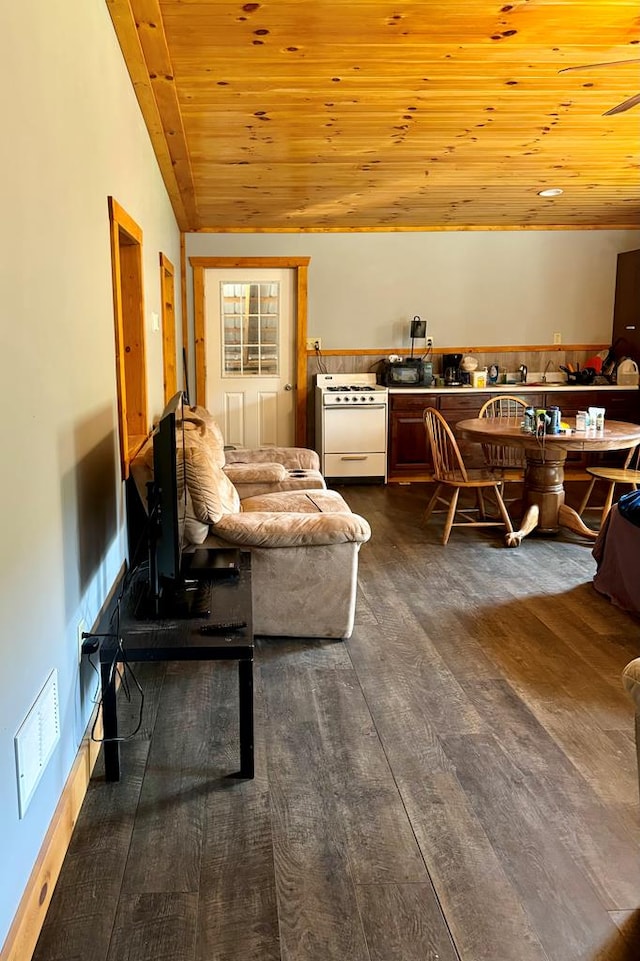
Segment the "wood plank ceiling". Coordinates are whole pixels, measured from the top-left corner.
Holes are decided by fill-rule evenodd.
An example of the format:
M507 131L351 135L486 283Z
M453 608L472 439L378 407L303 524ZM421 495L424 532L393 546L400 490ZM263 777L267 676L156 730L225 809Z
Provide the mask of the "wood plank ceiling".
M179 223L182 230L410 229L640 227L640 104L610 117L603 113L640 92L640 8L637 0L445 0L274 0L251 3L223 0L106 0ZM539 190L559 186L565 193L553 198L538 197ZM560 73L561 68L595 63L589 70ZM607 61L626 61L612 66L596 66Z

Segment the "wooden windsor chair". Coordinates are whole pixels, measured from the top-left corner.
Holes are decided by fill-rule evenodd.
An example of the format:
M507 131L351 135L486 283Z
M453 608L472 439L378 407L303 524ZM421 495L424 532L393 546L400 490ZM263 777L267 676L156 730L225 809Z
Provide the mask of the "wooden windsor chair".
M526 459L524 449L506 445L483 443L482 446L486 467L500 477L503 483L508 481L523 482ZM495 418L506 418L511 422L518 425L522 422L525 410L528 405L525 401L518 397L510 395L500 395L492 398L481 406L478 417Z
M513 532L513 527L500 490L502 481L486 469L467 469L453 433L443 416L435 408L427 408L423 415L428 444L431 452L436 488L424 512L423 523L427 522L439 502L446 505L447 511L442 543L447 544L453 526L468 526L479 527L502 526L508 534ZM493 491L501 520L489 518L486 511L483 496L484 491ZM474 490L476 495L476 508L458 507L459 496L462 490ZM451 494L450 500L442 495L448 488ZM470 516L472 511L479 519ZM461 519L456 521L458 515Z
M601 527L610 510L613 502L616 484L630 485L633 490L637 490L640 483L640 445L630 449L622 467L586 467L587 473L591 475L589 486L577 511L581 516L586 510L601 509ZM588 507L590 499L596 484L599 480L608 482L608 486L604 504Z

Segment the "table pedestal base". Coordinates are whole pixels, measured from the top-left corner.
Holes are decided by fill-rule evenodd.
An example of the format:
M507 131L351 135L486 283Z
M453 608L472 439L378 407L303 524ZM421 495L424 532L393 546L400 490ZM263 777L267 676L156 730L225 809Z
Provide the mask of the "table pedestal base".
M523 538L535 530L538 534L554 536L559 532L560 527L564 527L589 539L595 541L597 533L586 526L575 510L565 505L564 478L564 465L567 455L566 451L545 449L539 452L526 450L527 463L525 477L525 491L524 510L519 530L506 535L505 542L508 547L518 547Z

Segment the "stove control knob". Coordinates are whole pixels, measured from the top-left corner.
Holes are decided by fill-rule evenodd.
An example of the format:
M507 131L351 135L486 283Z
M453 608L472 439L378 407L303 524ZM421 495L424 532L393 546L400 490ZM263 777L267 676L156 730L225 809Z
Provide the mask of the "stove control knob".
M356 402L357 404L358 398L355 396L354 396L351 398L352 402Z
M341 396L340 398L339 396L335 398L335 402L338 403L342 402L341 401Z

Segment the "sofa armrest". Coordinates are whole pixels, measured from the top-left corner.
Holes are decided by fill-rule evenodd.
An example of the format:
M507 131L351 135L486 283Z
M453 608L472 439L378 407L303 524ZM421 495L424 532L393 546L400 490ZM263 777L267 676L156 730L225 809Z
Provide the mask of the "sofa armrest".
M225 473L234 485L249 483L281 483L287 476L287 470L282 464L274 463L227 463L223 469Z
M334 513L274 512L251 511L253 512L224 515L211 529L216 535L238 546L259 547L286 547L351 543L363 543L370 539L371 532L368 522L358 514L338 512Z
M280 464L287 470L298 469L319 470L320 466L319 455L311 449L291 447L269 447L258 449L246 449L240 448L232 450L225 450L226 465L241 463L251 464L264 463Z

